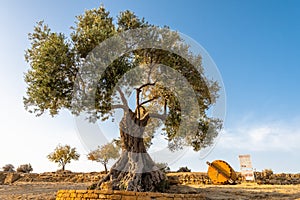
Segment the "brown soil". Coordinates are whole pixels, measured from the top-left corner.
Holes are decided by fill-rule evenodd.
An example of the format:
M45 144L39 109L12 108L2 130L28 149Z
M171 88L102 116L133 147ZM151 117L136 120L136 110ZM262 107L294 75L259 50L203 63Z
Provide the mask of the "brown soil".
M0 200L13 200L17 199L22 200L55 200L56 196L56 192L59 190L70 189L86 189L89 184L90 186L90 183L66 183L60 182L56 183L38 182L17 182L10 185L0 185Z
M182 185L180 186L176 186L173 188L174 192L202 193L209 199L220 200L230 200L228 199L237 200L251 200L261 199L284 200L292 200L296 199L300 200L300 185L259 185L252 183L250 184L228 185L192 185L186 186Z
M200 193L204 194L209 199L226 200L231 199L235 200L262 199L289 200L296 199L300 200L300 185L268 185L246 184L241 184L232 186L228 185L224 186L206 185L189 185L173 186L170 188L170 192L179 193ZM25 182L17 182L10 185L0 185L0 200L12 200L16 199L27 200L54 200L56 195L57 190L62 189L84 189L91 184L89 183L59 183L31 182L33 183Z

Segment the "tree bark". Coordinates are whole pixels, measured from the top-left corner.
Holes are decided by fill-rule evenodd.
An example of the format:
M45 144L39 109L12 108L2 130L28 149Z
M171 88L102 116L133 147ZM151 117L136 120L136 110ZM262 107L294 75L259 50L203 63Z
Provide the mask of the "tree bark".
M102 164L104 165L106 175L108 172L106 163Z
M130 110L124 111L124 115L120 123L120 132L121 144L122 152L120 157L117 161L112 167L110 171L104 179L99 182L95 188L97 189L101 188L101 184L106 182L110 182L112 189L116 190L139 191L139 192L146 191L164 191L164 186L167 180L166 176L155 164L148 153L144 144L143 137L144 131L149 119L149 114L142 116L140 120L135 113Z

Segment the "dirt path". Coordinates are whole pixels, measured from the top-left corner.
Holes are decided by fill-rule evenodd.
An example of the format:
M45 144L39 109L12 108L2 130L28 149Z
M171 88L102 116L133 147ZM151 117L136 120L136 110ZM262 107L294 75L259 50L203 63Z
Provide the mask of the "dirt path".
M11 185L0 185L0 200L13 200L17 199L24 200L55 200L56 196L56 192L61 189L86 189L88 185L91 185L88 183L81 184L67 183L44 183L46 182L38 183L19 182Z
M240 184L242 185L226 186L200 185L178 186L172 186L171 189L172 192L181 193L200 193L204 194L208 199L221 200L230 200L228 199L237 200L261 199L284 200L292 200L296 199L300 200L300 185L267 185L245 184ZM46 182L38 183L19 182L11 185L0 185L0 200L13 200L17 199L24 200L55 200L57 190L62 189L85 189L90 183L84 183L79 184L69 183L44 183Z
M242 185L224 186L205 185L199 186L178 186L181 187L189 187L189 190L198 193L203 193L208 199L221 200L230 200L228 199L237 200L247 200L251 199L255 200L259 199L286 200L292 200L296 199L300 200L300 185L268 185L246 184L240 184ZM182 191L185 189L177 189Z

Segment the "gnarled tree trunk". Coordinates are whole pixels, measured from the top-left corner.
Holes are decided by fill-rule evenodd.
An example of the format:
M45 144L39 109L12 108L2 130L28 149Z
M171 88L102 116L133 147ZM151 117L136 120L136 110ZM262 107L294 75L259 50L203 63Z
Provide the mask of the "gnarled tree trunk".
M167 179L165 174L157 167L146 150L143 139L143 135L144 131L149 119L150 118L148 114L144 115L140 120L137 115L137 114L133 112L129 109L130 110L124 112L124 115L120 123L120 134L122 149L122 153L120 157L117 162L113 165L110 171L106 177L98 183L97 188L101 188L101 184L110 181L112 189L118 190L137 191L162 191Z

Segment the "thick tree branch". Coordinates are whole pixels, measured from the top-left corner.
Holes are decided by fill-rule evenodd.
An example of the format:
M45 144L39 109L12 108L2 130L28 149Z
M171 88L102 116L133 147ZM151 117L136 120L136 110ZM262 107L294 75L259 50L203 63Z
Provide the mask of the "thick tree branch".
M138 103L140 102L140 93L144 87L149 86L154 86L156 83L157 82L151 83L150 82L142 85L138 88L136 88L136 99L137 113L139 120L140 118L140 109L139 109L141 105L146 104L143 102L142 104Z
M155 113L149 113L149 117L154 118L161 119L163 122L166 118L166 115Z
M122 102L125 107L123 108L128 109L129 109L129 108L128 104L127 99L126 99L124 94L120 88L121 87L116 87L116 90L119 92L121 99Z
M111 109L125 109L123 110L127 109L127 107L123 105L119 104L114 105L110 106L113 108Z

